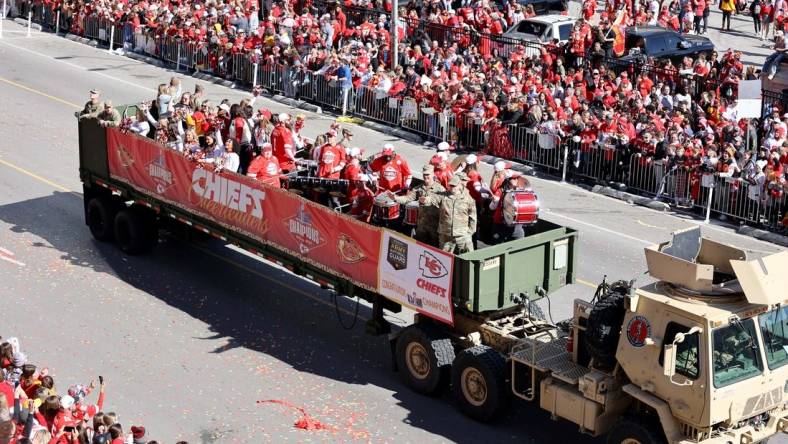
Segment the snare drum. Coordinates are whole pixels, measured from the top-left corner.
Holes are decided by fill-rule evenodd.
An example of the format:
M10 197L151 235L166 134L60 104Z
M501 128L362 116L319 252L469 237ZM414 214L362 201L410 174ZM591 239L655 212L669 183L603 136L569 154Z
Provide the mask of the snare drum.
M518 190L508 192L504 198L503 203L503 217L504 221L507 225L526 224L532 224L536 222L538 218L539 208L539 203L536 194L529 191Z
M389 221L398 219L400 215L400 205L391 197L387 194L380 194L374 198L373 207L373 216L376 220L383 221Z
M307 174L300 174L305 176L312 177L317 176L318 162L313 160L305 159L296 159L296 162L299 172L304 172Z
M415 226L417 225L419 210L419 206L420 206L418 201L413 201L407 203L405 207L405 212L404 223L408 225Z

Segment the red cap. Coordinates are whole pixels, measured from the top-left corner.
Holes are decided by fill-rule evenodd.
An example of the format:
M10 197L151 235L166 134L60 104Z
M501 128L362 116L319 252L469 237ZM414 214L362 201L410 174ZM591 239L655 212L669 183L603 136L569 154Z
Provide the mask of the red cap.
M141 439L145 437L146 429L142 426L132 426L131 428L131 432L134 439Z

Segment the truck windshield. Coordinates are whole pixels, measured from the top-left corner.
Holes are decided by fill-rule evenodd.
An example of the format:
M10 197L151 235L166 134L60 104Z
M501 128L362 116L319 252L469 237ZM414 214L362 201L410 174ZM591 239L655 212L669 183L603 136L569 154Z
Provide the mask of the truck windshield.
M759 323L763 339L766 358L769 368L773 370L782 366L788 363L788 306L783 306L759 316Z
M752 377L762 373L763 366L760 360L759 346L755 332L755 326L752 318L732 323L728 326L713 330L713 385L718 388L727 386Z

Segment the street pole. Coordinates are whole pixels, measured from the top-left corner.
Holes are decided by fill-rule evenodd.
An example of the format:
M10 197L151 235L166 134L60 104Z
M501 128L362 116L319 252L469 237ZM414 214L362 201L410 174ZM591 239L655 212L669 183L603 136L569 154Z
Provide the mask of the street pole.
M390 32L392 40L391 49L391 69L393 70L397 67L398 61L398 38L399 40L398 31L398 0L392 0L393 4L391 18L391 28Z

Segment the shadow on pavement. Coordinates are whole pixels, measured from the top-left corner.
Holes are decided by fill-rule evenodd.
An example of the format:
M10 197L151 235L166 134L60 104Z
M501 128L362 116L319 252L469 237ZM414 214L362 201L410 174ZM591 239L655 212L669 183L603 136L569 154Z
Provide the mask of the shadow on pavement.
M390 350L386 337L365 336L363 321L370 315L366 307L361 306L359 323L349 332L338 325L334 309L293 291L303 292L327 301L328 295L317 287L290 274L226 248L218 242L197 241L195 247L166 235L153 254L131 258L123 254L112 244L94 241L83 221L83 202L75 194L56 192L48 196L0 206L0 221L8 223L14 233L29 233L41 239L32 247L53 249L72 265L111 275L208 325L213 335L193 339L227 342L211 351L219 354L238 348L266 354L297 370L347 384L377 386L390 392L400 406L408 411L405 423L456 442L494 442L507 441L592 443L601 441L579 434L575 425L565 422L554 422L538 406L516 401L506 416L493 424L481 424L468 419L452 407L449 393L440 399L429 398L411 392L391 369ZM264 377L300 380L290 371ZM384 412L370 412L369 422L374 422L374 416ZM267 279L252 273L249 269L263 274ZM204 359L194 355L194 363ZM386 434L386 429L375 433ZM346 324L349 317L343 314Z

